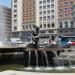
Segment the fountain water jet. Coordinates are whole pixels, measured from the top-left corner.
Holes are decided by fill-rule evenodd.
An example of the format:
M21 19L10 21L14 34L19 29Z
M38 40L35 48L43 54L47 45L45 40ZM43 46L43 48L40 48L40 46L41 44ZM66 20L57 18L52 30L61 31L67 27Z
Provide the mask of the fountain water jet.
M37 66L36 66L35 70L40 71L41 69L38 65L38 55L37 51L35 51L36 57L36 62Z
M44 53L47 65L48 68L49 66L49 65L46 52L44 50L43 54Z
M31 55L31 51L29 51L29 55L28 66L26 69L27 70L32 70L31 66L30 68L30 63Z
M35 52L36 56L36 60L37 66L38 68L38 55L36 50Z
M29 56L28 67L30 66L30 62L31 56L31 52L29 50Z

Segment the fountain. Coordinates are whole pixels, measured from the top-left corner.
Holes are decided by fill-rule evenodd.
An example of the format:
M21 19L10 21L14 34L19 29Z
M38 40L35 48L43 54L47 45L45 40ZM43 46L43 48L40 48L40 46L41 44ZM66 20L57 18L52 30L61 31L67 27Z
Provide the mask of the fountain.
M38 47L39 38L38 33L39 35L39 28L35 28L37 29L32 33L33 38L32 36L32 44L29 44L27 47L27 48L24 53L25 61L25 66L26 68L25 69L29 71L49 71L54 69L55 66L53 58L56 57L57 57L57 60L58 58L59 53L56 51L53 52L53 49L52 51L50 50L45 50L48 48L44 48L40 49L39 45ZM59 67L57 67L56 66L55 70L59 69L57 70L62 70L65 68L63 67L64 65L63 61L62 64L61 68L59 62L60 61L58 61L58 65ZM43 49L44 49L44 50L43 51Z
M44 71L52 70L53 68L52 67L54 66L53 59L54 55L51 55L53 54L49 51L25 51L24 55L25 63L25 67L27 67L23 69L30 71L34 70L39 71L43 70Z
M25 64L26 68L24 69L29 70L34 70L34 69L38 71L43 70L51 70L52 68L53 65L54 67L53 58L55 55L54 56L53 52L49 51L45 51L42 49L43 50L39 50L38 41L39 43L39 35L38 37L39 32L39 28L37 26L35 31L33 31L32 36L32 44L30 44L27 46L27 50L25 50L24 54L25 60ZM29 48L29 49L28 50L28 48Z

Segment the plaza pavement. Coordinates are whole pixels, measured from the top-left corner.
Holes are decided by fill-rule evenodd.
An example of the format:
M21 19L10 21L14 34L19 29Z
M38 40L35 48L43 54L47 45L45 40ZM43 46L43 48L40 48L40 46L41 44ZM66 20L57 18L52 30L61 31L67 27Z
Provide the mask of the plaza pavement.
M0 75L75 75L75 73L41 73L33 72L29 72L19 71L15 71L10 70L6 71L0 72Z

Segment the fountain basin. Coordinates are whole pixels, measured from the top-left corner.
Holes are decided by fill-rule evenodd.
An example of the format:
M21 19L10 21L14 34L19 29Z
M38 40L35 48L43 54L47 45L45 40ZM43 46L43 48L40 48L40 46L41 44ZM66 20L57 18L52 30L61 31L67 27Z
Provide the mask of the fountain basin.
M37 71L41 71L43 69L40 67L36 67L35 70Z
M43 68L48 71L49 69L49 71L55 69L52 67L46 67L48 68Z
M75 65L71 65L69 66L71 69L75 69Z
M28 70L32 70L34 68L30 67L28 67L24 69Z
M64 66L58 66L60 67L56 67L55 70L62 71L72 70L68 67Z

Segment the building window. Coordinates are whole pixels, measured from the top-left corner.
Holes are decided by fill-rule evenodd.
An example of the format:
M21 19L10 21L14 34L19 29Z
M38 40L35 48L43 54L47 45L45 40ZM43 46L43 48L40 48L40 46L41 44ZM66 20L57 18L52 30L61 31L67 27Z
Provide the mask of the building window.
M32 15L31 11L30 14L31 15Z
M51 2L54 2L54 0L51 0Z
M46 0L43 0L43 4L46 3Z
M26 25L26 29L28 29L28 25Z
M17 30L17 27L14 27L14 30Z
M68 11L68 8L64 8L64 11Z
M47 20L50 20L50 16L47 16Z
M45 33L45 31L41 31L41 33Z
M46 20L46 16L44 16L43 18L44 22Z
M48 32L50 33L54 33L53 30L49 30Z
M14 0L14 2L17 2L17 0Z
M51 10L51 13L54 13L54 10Z
M73 1L70 1L70 4L73 4Z
M39 13L42 14L42 11Z
M36 7L33 7L33 11L35 8Z
M73 28L71 31L71 32L75 32Z
M17 15L14 15L14 17L17 17Z
M47 14L50 14L50 10L49 11L48 9Z
M64 14L65 17L69 16L67 15L69 14Z
M34 29L36 27L34 23L33 26Z
M50 5L47 5L47 8L50 8Z
M58 32L63 33L63 31L61 30Z
M35 20L35 18L32 19Z
M43 6L43 9L46 9L46 6Z
M14 23L17 22L17 19L14 19Z
M68 28L68 21L65 21L65 28Z
M33 15L35 15L35 12L33 12Z
M61 29L62 27L63 29L62 22L59 23Z
M53 16L52 14L51 19L54 20L54 15Z
M58 15L61 17L59 18L63 17L63 15Z
M29 28L31 29L31 24L29 24Z
M18 5L14 5L15 9L17 6Z
M59 9L60 13L63 9Z
M51 8L54 8L54 4L51 4Z
M46 14L46 11L43 11L43 14Z
M25 6L25 4L22 5Z
M42 4L42 1L39 1L39 4Z
M52 28L56 27L55 26L54 22L53 24L52 22Z
M53 36L51 36L51 40L55 40L55 37Z
M47 27L50 28L50 24L47 24Z
M71 28L74 28L74 22L72 21L69 23L71 24Z
M25 26L23 24L23 28L25 31Z
M71 17L75 16L75 12L74 12L70 14Z
M69 2L64 2L65 5L69 4L67 3Z
M32 18L29 19L32 20Z
M40 25L40 28L42 28L42 25Z
M18 10L14 10L15 14L17 11Z
M42 17L40 17L40 20L42 20Z
M61 4L63 3L59 3L59 6L63 5Z
M39 7L41 11L42 7L42 6Z
M46 28L46 24L44 24L44 28Z

